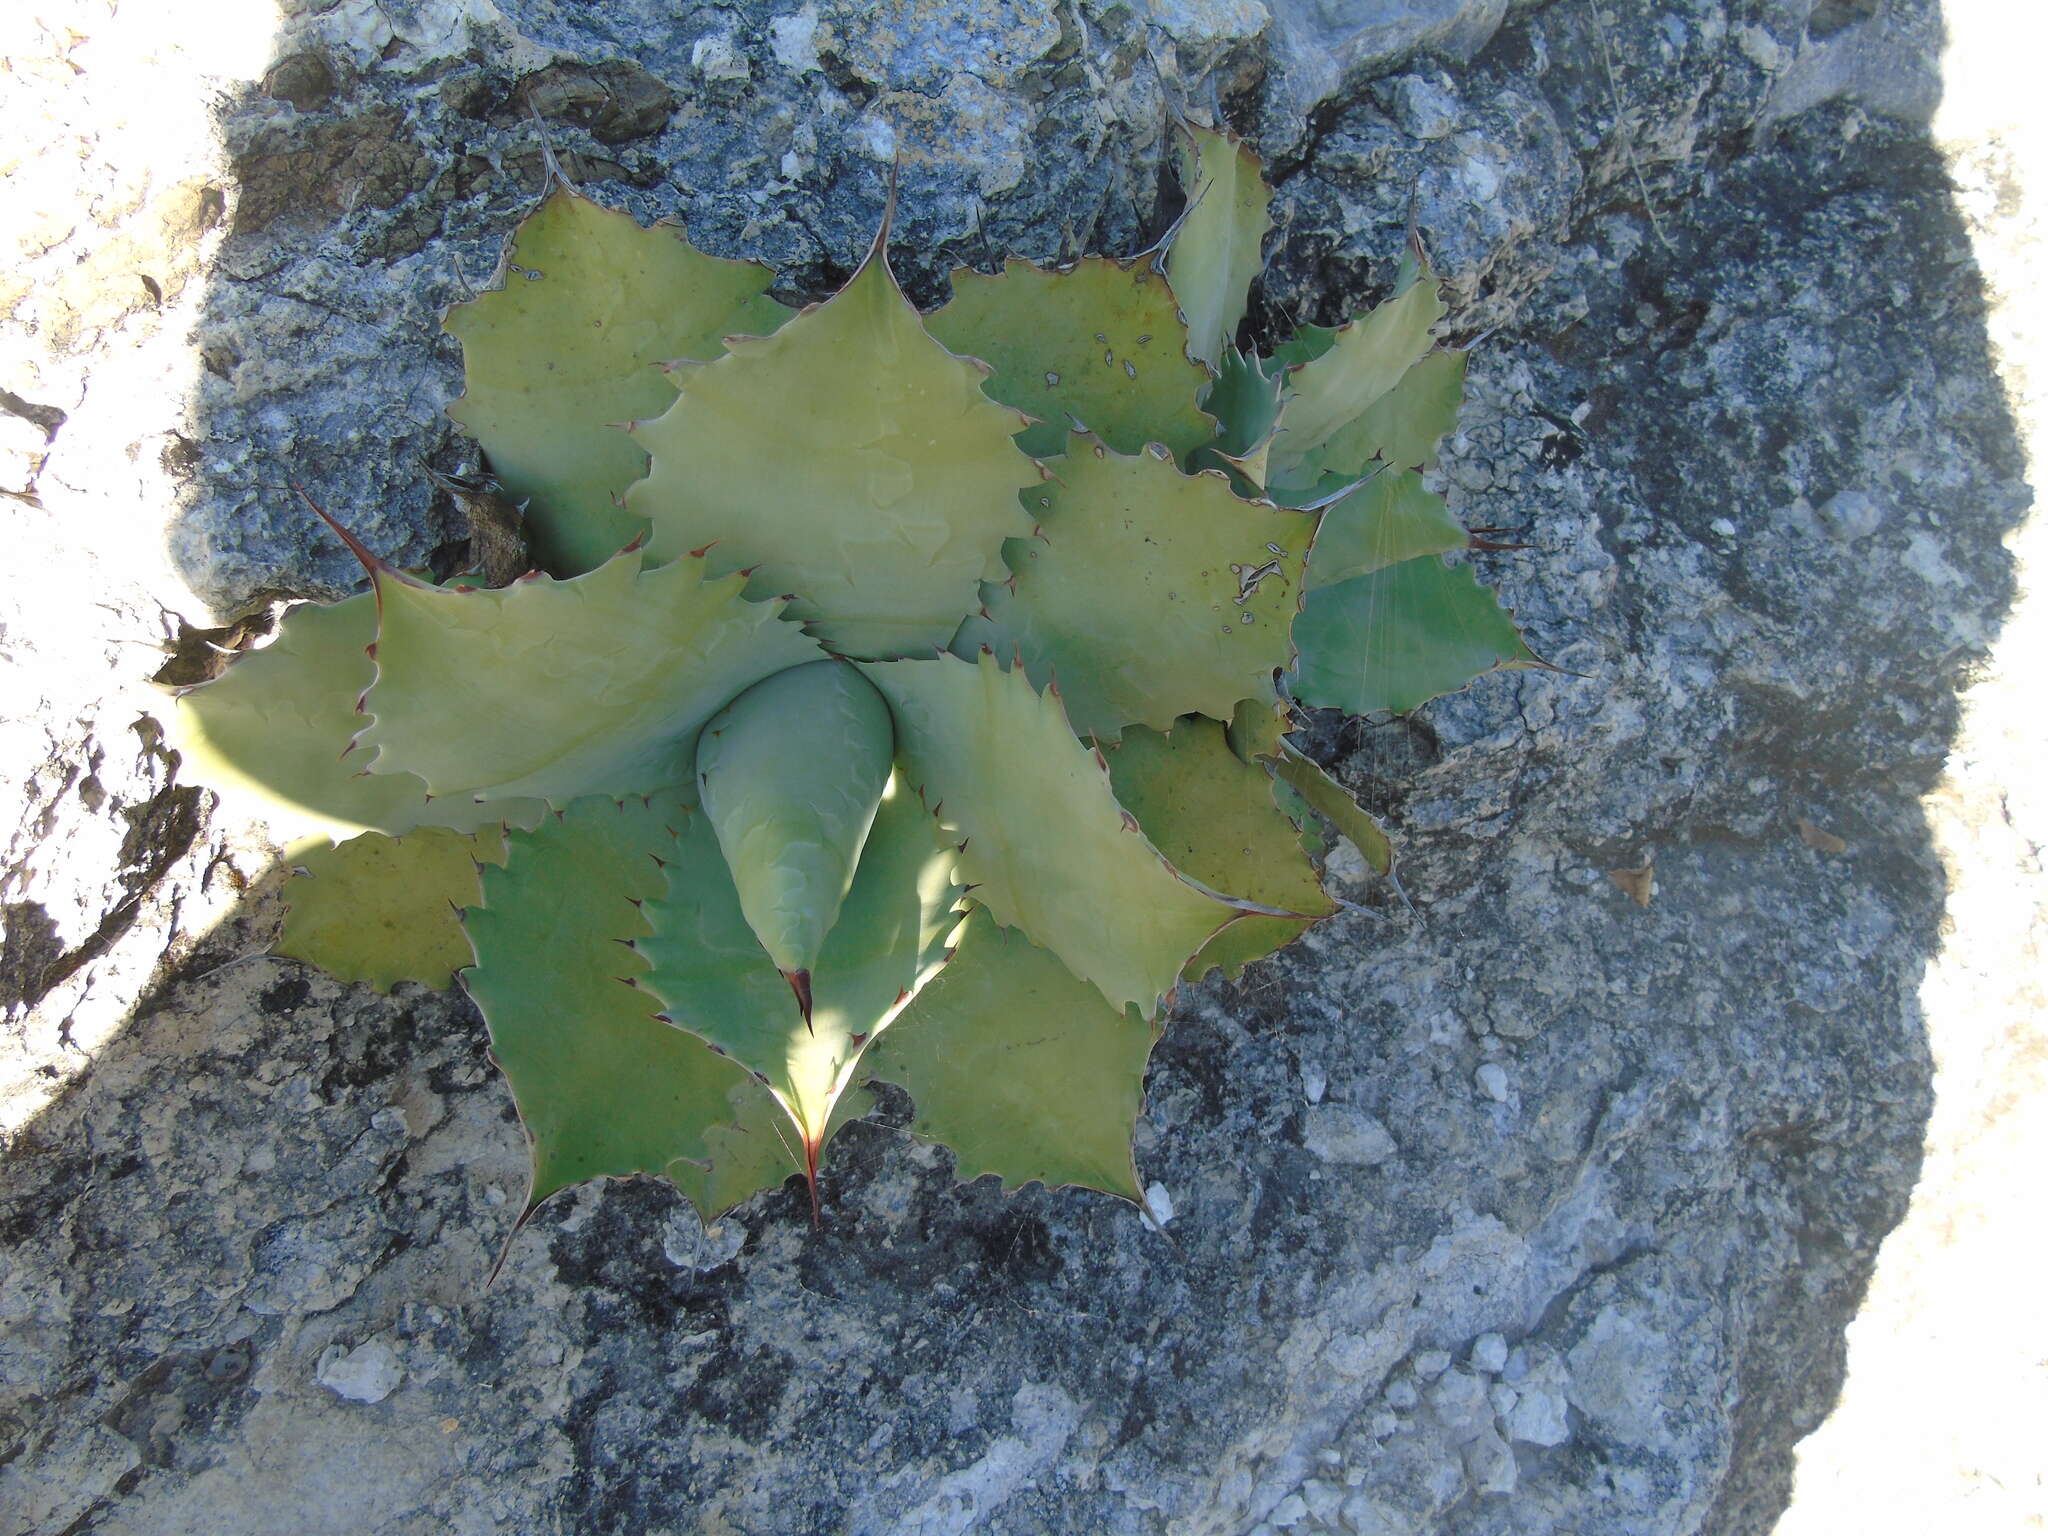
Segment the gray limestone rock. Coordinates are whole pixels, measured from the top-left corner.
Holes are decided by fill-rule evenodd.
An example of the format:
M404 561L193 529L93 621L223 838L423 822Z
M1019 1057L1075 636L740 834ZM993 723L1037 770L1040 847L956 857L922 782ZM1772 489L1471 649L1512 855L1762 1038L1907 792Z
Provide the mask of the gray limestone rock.
M47 32L11 75L60 166L90 167L93 201L37 196L8 271L1 442L19 543L6 588L0 775L18 809L0 876L8 1120L0 1170L0 1508L18 1531L308 1531L1240 1532L1256 1527L1386 1533L1761 1534L1784 1506L1794 1446L1833 1400L1846 1322L1915 1181L1932 1068L1915 992L1940 926L1943 883L1918 806L1954 731L1958 682L1995 634L2013 586L2002 541L2030 496L1982 331L1983 296L1923 123L1934 5L1370 3L1085 0L1063 7L763 0L678 8L520 0L293 3L263 56L206 66L202 38L152 57L165 90L118 97L78 34ZM1136 250L1171 222L1171 112L1218 114L1269 156L1280 216L1253 328L1332 320L1385 292L1410 214L1450 282L1471 395L1442 471L1455 510L1532 547L1482 560L1555 672L1494 675L1401 721L1314 721L1305 741L1391 825L1412 909L1383 886L1242 981L1186 988L1154 1061L1136 1147L1141 1177L1173 1191L1170 1238L1106 1196L960 1185L887 1100L837 1146L818 1230L794 1188L756 1198L708 1235L665 1186L613 1182L558 1197L521 1230L524 1136L461 994L353 989L263 952L277 921L275 850L179 779L150 718L163 598L196 623L274 592L338 592L357 575L294 500L294 479L393 557L419 560L458 531L418 467L468 462L442 411L460 376L438 312L485 280L552 153L596 197L775 266L785 298L829 289L869 240L899 162L898 252L914 295L935 302L953 263ZM1658 894L1638 908L1606 876L1650 861Z

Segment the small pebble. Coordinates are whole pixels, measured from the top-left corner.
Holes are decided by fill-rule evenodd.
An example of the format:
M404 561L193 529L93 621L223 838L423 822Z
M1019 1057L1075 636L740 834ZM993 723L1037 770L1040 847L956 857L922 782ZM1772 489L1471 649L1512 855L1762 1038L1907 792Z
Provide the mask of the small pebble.
M1145 1225L1155 1231L1162 1231L1175 1217L1175 1206L1170 1194L1163 1184L1155 1181L1145 1190L1145 1207L1140 1213Z
M1868 537L1882 527L1887 517L1885 508L1867 493L1853 489L1840 492L1823 504L1819 510L1820 519L1840 540L1854 542Z
M1284 1529L1292 1527L1307 1517L1308 1507L1305 1500L1298 1494L1290 1494L1279 1503L1270 1514L1269 1522L1274 1528Z
M1391 1383L1386 1389L1384 1396L1386 1401L1393 1409L1404 1412L1413 1409L1419 1401L1419 1393L1415 1383L1405 1378L1400 1378Z
M1412 1363L1415 1373L1424 1380L1433 1380L1449 1369L1452 1363L1452 1356L1446 1351L1433 1349L1420 1352L1414 1356Z
M1561 1394L1546 1389L1533 1388L1523 1390L1507 1421L1506 1428L1513 1441L1544 1446L1564 1444L1570 1437L1565 1401Z
M1723 539L1731 539L1735 537L1738 531L1736 525L1727 518L1716 518L1710 524L1711 531Z
M1481 1093L1496 1102L1506 1102L1509 1096L1509 1081L1506 1071L1499 1063L1489 1062L1479 1067L1475 1074L1475 1083Z
M1495 1382L1489 1389L1488 1397L1490 1405L1497 1417L1504 1419L1512 1413L1519 1400L1519 1393L1512 1387L1500 1382Z
M1491 1374L1497 1374L1505 1367L1509 1353L1507 1344L1503 1336L1495 1331L1480 1335L1471 1348L1470 1362L1475 1369Z

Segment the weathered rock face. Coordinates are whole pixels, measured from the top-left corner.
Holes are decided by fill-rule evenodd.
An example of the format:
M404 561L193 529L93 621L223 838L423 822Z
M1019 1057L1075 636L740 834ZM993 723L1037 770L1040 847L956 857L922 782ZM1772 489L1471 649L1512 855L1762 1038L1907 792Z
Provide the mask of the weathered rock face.
M1931 4L1262 4L858 5L349 4L293 10L223 105L224 159L200 141L140 177L81 119L68 129L123 195L41 218L17 267L4 420L25 537L8 596L7 782L25 809L1 878L12 1133L0 1182L0 1505L8 1531L253 1532L445 1531L1658 1533L1767 1531L1784 1499L1792 1447L1832 1400L1843 1325L1913 1183L1931 1068L1914 997L1943 895L1916 801L1941 766L1959 673L1993 636L2011 587L2000 539L2028 497L1982 337L1979 289L1924 132L1937 32ZM959 1186L888 1100L838 1143L820 1232L788 1188L706 1230L671 1191L645 1183L585 1189L541 1213L486 1284L520 1202L523 1138L460 996L354 991L261 950L277 878L249 829L215 826L142 725L154 606L181 579L212 605L347 585L354 573L292 504L289 475L391 552L416 559L455 530L417 466L463 456L439 409L459 383L438 310L486 278L551 146L594 194L777 265L790 295L828 285L868 241L899 154L905 272L928 298L953 260L1133 250L1170 219L1168 114L1219 109L1271 157L1282 210L1263 316L1331 319L1383 285L1412 209L1481 345L1448 475L1466 522L1515 530L1488 567L1559 674L1505 674L1386 726L1319 724L1317 745L1393 825L1413 910L1382 888L1238 985L1194 989L1156 1056L1138 1160L1179 1213L1163 1238L1106 1197ZM74 110L55 36L37 41L45 113ZM1649 867L1656 894L1640 908L1607 875Z

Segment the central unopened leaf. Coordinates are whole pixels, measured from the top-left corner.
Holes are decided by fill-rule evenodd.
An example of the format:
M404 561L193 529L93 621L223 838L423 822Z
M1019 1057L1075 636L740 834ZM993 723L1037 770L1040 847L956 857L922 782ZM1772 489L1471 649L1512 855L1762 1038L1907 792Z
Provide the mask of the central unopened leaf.
M739 576L705 580L703 561L687 558L645 571L641 552L632 549L584 576L565 581L541 577L489 591L449 591L381 570L377 679L365 704L373 719L357 743L378 748L373 771L417 773L436 794L531 795L559 804L586 793L642 794L691 780L691 745L702 724L740 691L775 672L820 657L816 644L778 617L780 604L745 601Z
M949 877L952 849L942 847L929 812L899 781L881 804L842 914L825 940L812 972L813 1010L808 1022L742 913L734 883L703 815L678 823L678 854L668 871L670 892L642 908L652 932L635 946L653 968L645 983L664 1001L666 1016L755 1073L782 1103L812 1158L824 1141L836 1103L864 1046L941 966L957 890Z
M749 571L751 595L794 594L789 611L836 651L861 657L924 654L944 645L975 598L978 582L1000 577L1002 539L1029 530L1017 493L1040 476L1012 441L1020 417L982 393L983 369L948 352L927 333L876 251L844 290L763 340L748 342L715 363L677 371L680 398L661 419L636 426L636 439L652 454L651 474L628 494L629 509L652 520L651 552L660 560L704 549L714 572Z
M443 324L465 347L466 393L447 410L484 445L498 479L514 501L524 501L535 564L565 576L595 568L636 535L642 525L616 502L645 469L645 452L626 435L624 424L666 408L673 395L658 366L679 359L709 360L722 354L726 335L770 333L789 313L764 295L773 274L758 265L714 258L691 248L678 228L643 229L627 214L606 209L565 187L557 187L520 227L507 254L499 286L451 310Z
M955 874L1000 923L1020 928L1119 1008L1134 1003L1149 1017L1188 959L1246 906L1198 887L1171 867L1116 801L1102 759L1075 737L1055 693L1038 694L1023 672L1005 672L986 654L971 663L951 657L864 667L894 707L904 769L949 835L961 843Z
M810 967L838 916L891 772L894 734L886 703L849 663L828 659L783 671L745 691L702 728L696 752L699 793L752 930L801 998L807 995Z
M1292 664L1291 625L1301 601L1304 560L1316 528L1313 516L1239 499L1221 474L1186 475L1152 452L1126 458L1078 436L1072 453L1052 465L1057 478L1029 499L1041 522L1041 536L1007 545L1014 581L984 590L984 613L964 622L953 647L963 655L985 645L1006 661L1018 651L1036 685L1056 679L1076 731L1111 742L1131 723L1166 729L1181 714L1197 712L1228 721L1240 699L1273 699L1273 673Z
M1213 423L1195 404L1209 377L1186 353L1187 331L1171 292L1148 255L1128 264L1092 256L1063 271L1048 271L1013 258L997 276L962 268L955 272L953 301L925 318L931 333L951 350L983 359L995 369L985 388L993 397L1040 419L1018 439L1025 451L1040 458L1064 453L1070 423L1077 422L1119 452L1135 453L1157 440L1182 457L1210 438Z

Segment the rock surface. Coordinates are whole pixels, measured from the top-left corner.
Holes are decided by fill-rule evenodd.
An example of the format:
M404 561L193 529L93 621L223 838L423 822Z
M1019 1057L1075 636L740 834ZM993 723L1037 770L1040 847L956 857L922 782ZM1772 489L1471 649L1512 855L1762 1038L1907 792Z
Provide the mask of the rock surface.
M1926 0L1360 4L1193 0L950 9L908 0L592 8L532 0L343 0L192 37L83 4L7 48L40 140L7 152L37 208L10 267L1 418L20 540L7 591L3 771L22 813L4 864L7 1137L0 1203L0 1530L123 1533L307 1531L1763 1533L1786 1504L1794 1446L1832 1404L1846 1323L1917 1176L1932 1064L1915 991L1937 944L1945 882L1919 805L1948 753L1964 672L1994 639L2014 586L2002 540L2030 498L1984 335L1983 294L1927 128L1940 27ZM162 597L197 621L268 591L334 591L354 573L293 505L290 476L388 551L416 559L456 530L417 468L464 455L439 411L460 377L438 310L480 282L542 172L541 137L595 195L777 266L788 297L829 286L869 239L898 155L905 274L930 299L954 260L1134 250L1166 223L1170 110L1216 112L1255 136L1280 189L1261 323L1336 317L1384 286L1412 208L1475 337L1469 408L1445 468L1459 512L1533 545L1489 566L1556 674L1503 674L1400 722L1312 733L1398 836L1412 912L1382 888L1238 985L1194 988L1155 1057L1137 1155L1176 1213L1167 1235L1103 1196L961 1187L888 1102L840 1142L820 1232L787 1187L704 1231L672 1191L643 1182L579 1190L507 1244L523 1183L523 1137L466 1000L407 988L388 999L264 957L278 876L256 831L219 824L157 746L146 688ZM1639 908L1607 874L1648 868L1655 895Z

